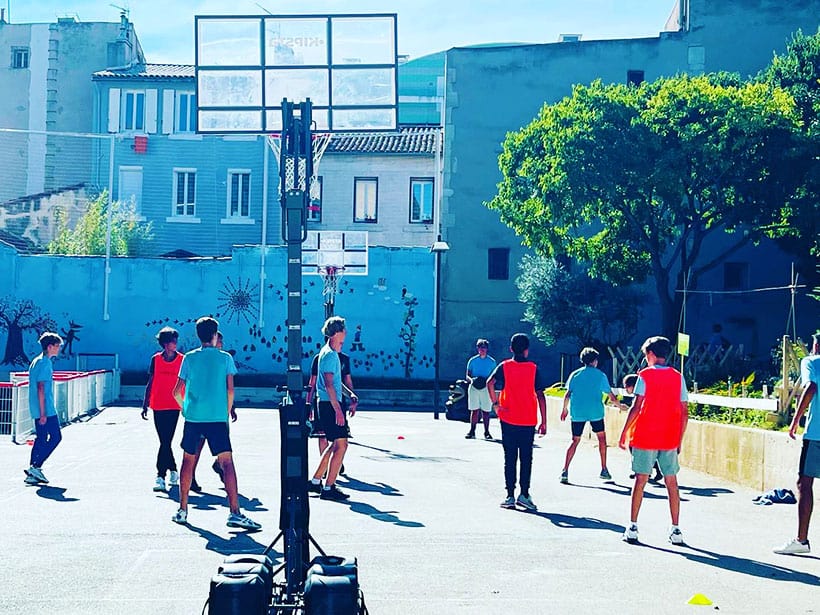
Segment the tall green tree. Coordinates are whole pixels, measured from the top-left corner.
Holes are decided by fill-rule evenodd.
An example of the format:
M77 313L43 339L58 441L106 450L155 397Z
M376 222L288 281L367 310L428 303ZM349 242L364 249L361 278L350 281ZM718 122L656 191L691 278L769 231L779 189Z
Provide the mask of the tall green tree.
M802 154L796 157L792 172L800 178L797 190L784 204L782 219L769 229L770 235L778 239L784 249L798 256L802 272L812 278L815 284L820 284L820 274L815 266L820 255L820 28L816 34L808 36L799 31L790 40L785 54L775 56L769 66L758 76L762 82L784 89L794 98L801 121L800 129Z
M570 96L553 105L545 105L533 121L519 131L508 134L498 163L504 177L488 206L499 211L502 220L520 235L524 243L545 256L567 256L589 266L590 274L618 285L653 278L661 308L664 333L671 335L677 328L680 301L675 290L681 287L680 272L688 272L692 288L703 273L721 263L743 246L762 237L761 227L776 221L785 196L792 188L781 180L795 152L794 132L799 120L792 97L786 92L763 83L744 84L729 74L666 78L637 88L624 85L605 85L598 80L588 86L577 85ZM719 235L718 250L706 257L708 239Z
M635 287L614 288L612 284L599 279L591 278L585 270L578 268L568 269L552 258L534 255L525 255L520 265L521 273L516 282L520 291L520 298L525 304L524 320L533 324L533 333L548 346L565 339L578 346L592 346L601 349L607 346L619 346L631 338L637 331L642 295Z
M77 255L104 255L106 251L106 243L108 223L108 193L104 190L97 198L88 201L86 210L73 227L69 226L68 217L65 212L58 212L56 237L47 247L48 252L52 254ZM138 253L140 242L151 239L151 225L140 222L133 206L115 200L111 206L111 254L121 256L134 255Z

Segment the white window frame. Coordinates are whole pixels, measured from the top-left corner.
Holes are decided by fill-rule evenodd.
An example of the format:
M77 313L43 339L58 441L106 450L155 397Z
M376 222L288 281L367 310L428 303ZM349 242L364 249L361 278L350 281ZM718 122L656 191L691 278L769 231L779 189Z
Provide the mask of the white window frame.
M190 134L195 133L196 125L196 94L194 90L179 90L175 92L174 109L174 134ZM187 105L187 127L183 129L181 121L182 97L187 97L186 107Z
M379 182L377 177L354 177L354 184L353 213L353 223L375 224L378 223L378 194ZM358 216L358 210L360 206L359 199L359 184L366 186L373 186L373 206L372 217L368 217L367 206L366 202L361 204L362 210L362 215ZM364 189L362 197L366 199L370 191Z
M227 168L226 195L226 216L221 221L222 224L255 224L255 220L251 216L252 188L252 171L248 168ZM247 214L243 216L241 198L242 190L241 179L238 185L237 206L238 210L235 214L231 211L233 176L238 176L247 175L247 180L248 184L247 189Z
M129 133L146 133L146 121L147 95L146 90L122 90L121 119L121 131ZM140 95L143 97L141 127L137 127L138 113L138 99ZM129 96L133 96L133 102L130 118L128 112L128 100ZM131 126L128 126L130 120Z
M28 69L30 66L31 53L29 47L17 46L13 46L11 50L11 69ZM22 61L17 62L18 58Z
M410 184L409 207L409 222L412 224L432 224L433 220L435 203L435 181L433 177L410 177ZM430 204L429 218L423 218L423 203L419 205L419 217L414 218L413 208L414 194L414 186L418 184L429 186L429 206Z
M196 199L198 191L196 184L197 180L197 168L173 168L173 188L171 202L171 215L166 218L166 221L172 223L200 223L201 219L197 215ZM185 178L183 186L184 196L187 200L181 204L177 202L180 177L184 174ZM194 174L194 199L191 203L187 199L189 196L188 191L189 187L188 174ZM193 208L191 213L186 213L189 207ZM183 213L179 212L179 207L183 207Z

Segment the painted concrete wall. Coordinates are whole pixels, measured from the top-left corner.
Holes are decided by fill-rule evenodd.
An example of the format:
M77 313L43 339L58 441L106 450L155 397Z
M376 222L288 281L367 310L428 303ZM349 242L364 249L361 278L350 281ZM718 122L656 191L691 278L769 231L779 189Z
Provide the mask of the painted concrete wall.
M450 49L447 53L444 174L442 228L451 249L443 259L442 329L448 332L442 347L443 365L452 365L470 352L476 336L487 337L505 347L511 333L528 328L520 320L524 308L518 303L514 281L521 256L526 253L517 237L481 204L493 198L501 176L497 162L505 134L529 123L544 103L555 102L570 94L573 83L588 83L600 77L604 82L625 83L628 70L644 70L646 80L682 72L733 70L750 75L769 63L773 51L784 52L788 33L800 27L809 33L817 30L820 0L798 2L786 12L776 0L737 0L719 3L691 0L691 32L662 33L658 38L503 47ZM510 248L510 280L487 280L487 248ZM770 273L781 281L783 269L788 270L787 258L763 250L766 267L755 268L755 287ZM714 303L701 311L705 326L732 318L747 318L750 313L740 314L744 304L736 301L725 313L713 313ZM770 332L757 333L764 346L781 323L781 313L758 312L758 323L772 325ZM639 337L651 334L657 322L654 310L648 310ZM488 104L489 84L492 92L504 92L498 100ZM537 345L533 350L534 356L548 358L547 350Z
M210 313L220 321L226 348L234 350L240 374L285 375L286 355L285 249L271 248L267 255L266 282L260 298L260 249L243 248L233 251L232 258L187 260L116 258L111 261L109 320L103 320L104 258L92 257L22 256L0 245L0 279L5 280L1 296L8 298L5 314L21 301L32 300L41 312L52 317L61 336L74 338L61 355L56 367L63 369L73 368L75 353L118 353L121 370L144 372L150 355L159 349L153 336L165 325L179 329L181 350L198 346L194 325L197 317ZM370 276L341 278L335 312L348 320L348 338L345 346L353 362L353 374L359 377L429 379L433 376L432 351L434 332L429 325L432 312L432 287L418 272L418 261L427 254L425 249L372 248ZM321 279L315 276L304 277L304 369L323 341L320 330L324 317ZM38 352L37 331L25 330L24 349L28 359ZM7 331L0 329L0 345L7 345ZM264 326L259 327L261 298L263 305ZM0 365L0 371L17 368L11 365ZM409 332L408 341L400 336Z

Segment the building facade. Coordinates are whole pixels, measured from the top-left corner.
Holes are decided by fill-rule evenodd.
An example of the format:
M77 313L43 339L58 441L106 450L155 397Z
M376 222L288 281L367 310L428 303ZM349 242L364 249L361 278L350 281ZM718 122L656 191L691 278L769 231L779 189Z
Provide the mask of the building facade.
M496 354L503 354L511 334L530 327L521 321L523 309L515 282L521 257L527 252L516 235L484 203L494 198L501 176L497 163L505 135L530 123L544 103L554 103L571 93L572 85L600 79L607 83L634 83L682 73L696 74L724 70L746 76L755 74L769 63L774 52L783 53L790 35L801 27L807 34L817 31L820 13L820 0L805 0L790 4L787 11L778 0L734 0L730 1L684 0L675 3L667 28L657 38L563 42L549 44L449 49L446 56L445 133L441 231L452 249L443 257L442 288L442 373L454 377L460 374L477 336L492 339ZM696 335L707 335L712 323L723 322L735 342L746 343L749 350L763 356L787 317L789 296L787 292L767 298L764 304L716 296L698 299L690 316ZM749 285L753 275L754 287L779 286L790 283L790 260L770 243L738 255L728 269L703 278L701 286L721 291L726 285L723 275L745 270L743 285ZM656 334L659 322L648 305L639 335ZM539 345L532 352L558 371L556 354ZM501 95L488 103L489 85Z

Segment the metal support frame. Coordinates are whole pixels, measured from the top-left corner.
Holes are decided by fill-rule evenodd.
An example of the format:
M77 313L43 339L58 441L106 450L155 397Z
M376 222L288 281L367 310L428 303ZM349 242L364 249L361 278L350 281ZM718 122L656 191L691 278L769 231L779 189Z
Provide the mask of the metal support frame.
M297 105L283 99L283 129L279 169L281 181L282 237L287 247L287 393L280 408L281 456L281 479L280 528L284 541L286 587L285 592L287 601L295 601L303 590L309 554L309 504L307 490L307 441L306 408L303 397L302 348L302 244L307 236L307 208L309 197L309 184L313 166L311 140L312 105L309 99ZM300 177L300 170L304 168L304 176Z

